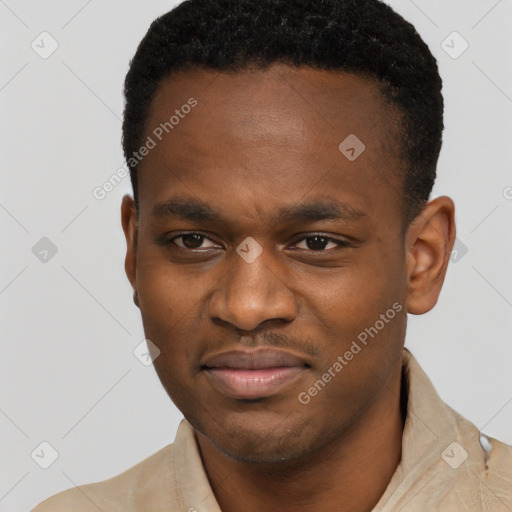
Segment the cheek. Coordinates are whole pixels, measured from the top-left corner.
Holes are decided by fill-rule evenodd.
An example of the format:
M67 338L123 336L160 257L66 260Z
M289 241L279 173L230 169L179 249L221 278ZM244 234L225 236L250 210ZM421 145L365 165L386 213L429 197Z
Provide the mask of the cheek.
M309 300L305 310L310 317L305 321L314 327L310 332L322 350L324 358L323 365L318 367L302 391L311 397L311 408L319 411L328 408L340 423L359 414L385 386L400 359L405 331L406 321L405 306L390 273L367 272L363 269L359 272L340 272L335 280L327 279L317 283L316 294L314 287L308 288ZM329 381L325 386L318 384L320 380Z
M380 267L362 262L358 262L327 274L303 277L297 290L309 308L317 315L335 324L356 324L365 318L370 318L384 312L393 302L402 298L400 281L392 270L385 266Z
M195 398L188 392L191 376L191 363L194 359L192 337L196 330L193 318L198 317L193 313L194 304L197 300L190 296L190 292L178 285L175 278L164 268L155 265L140 272L139 302L145 336L157 346L160 352L158 356L153 363L155 370L163 386L175 404L186 404Z
M396 349L402 341L406 322L403 289L400 277L393 268L383 264L375 265L371 264L365 265L361 263L341 269L337 272L310 280L305 279L302 283L303 317L300 321L305 325L315 326L311 334L324 349L326 357L333 363L338 356L350 350L354 341L359 342L362 356L353 357L360 361L382 357L383 352ZM356 345L354 351L358 350Z
M137 271L137 286L140 304L142 313L156 321L169 322L178 321L193 309L197 309L197 304L200 294L197 289L197 279L184 279L183 273L161 258L153 258L151 262L138 262ZM196 302L196 308L192 306Z
M197 299L190 291L191 286L184 286L169 270L165 265L153 265L149 266L142 266L137 272L139 303L145 334L160 350L159 363L181 361L185 356L184 352L190 344L185 341L192 328L187 327L194 317L194 310L198 308Z

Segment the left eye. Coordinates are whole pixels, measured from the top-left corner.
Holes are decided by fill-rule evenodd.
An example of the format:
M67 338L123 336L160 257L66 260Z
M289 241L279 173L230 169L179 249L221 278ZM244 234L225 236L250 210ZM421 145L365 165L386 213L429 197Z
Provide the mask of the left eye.
M331 237L324 236L318 235L312 235L310 236L304 237L298 241L304 245L300 248L317 252L318 251L325 251L328 245L331 244L333 245L329 249L342 246L348 246L348 243L340 240L335 239Z

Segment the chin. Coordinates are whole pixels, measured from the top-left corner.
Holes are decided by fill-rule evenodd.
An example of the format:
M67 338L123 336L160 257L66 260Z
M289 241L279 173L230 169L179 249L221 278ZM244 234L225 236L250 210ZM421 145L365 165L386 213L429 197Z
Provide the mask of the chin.
M271 422L268 418L252 418L248 417L237 421L230 421L227 417L222 425L209 426L205 429L196 427L209 441L217 450L234 460L246 463L259 463L272 464L295 460L311 452L318 444L322 444L318 426L307 429L303 423L293 425L288 418L279 418Z
M215 442L211 438L210 441L220 452L234 460L245 463L254 464L271 464L280 463L297 459L305 454L296 443L283 446L283 443L278 440L273 439L269 440L269 436L265 436L259 440L253 439L249 440L245 439L240 442L234 442L233 438L225 442Z

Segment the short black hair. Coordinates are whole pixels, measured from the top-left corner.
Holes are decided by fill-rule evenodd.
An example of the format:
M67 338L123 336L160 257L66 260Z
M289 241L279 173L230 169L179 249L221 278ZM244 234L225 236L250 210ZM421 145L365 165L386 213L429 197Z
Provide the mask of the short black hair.
M442 142L443 110L442 83L435 58L413 26L380 0L187 0L152 22L130 63L124 86L125 101L123 125L123 151L130 170L135 203L138 211L138 166L131 157L141 145L152 100L161 81L179 71L198 69L236 72L254 66L264 69L276 62L327 70L344 71L372 78L378 82L384 99L396 107L400 115L397 155L404 166L402 213L405 227L420 212L428 200L435 181L437 163Z

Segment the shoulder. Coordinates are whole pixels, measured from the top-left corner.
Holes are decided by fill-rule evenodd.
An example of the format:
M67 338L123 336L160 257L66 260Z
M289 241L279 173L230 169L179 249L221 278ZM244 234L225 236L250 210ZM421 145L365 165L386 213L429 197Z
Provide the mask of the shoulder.
M174 445L170 444L117 476L103 481L74 487L59 493L49 498L34 508L31 512L99 512L113 512L139 510L142 504L144 510L156 510L164 503L172 503L172 493L174 476Z
M487 442L484 448L487 456L485 463L486 475L495 483L497 487L505 489L508 491L509 502L512 506L512 446L504 443L498 440L488 436L484 436Z

